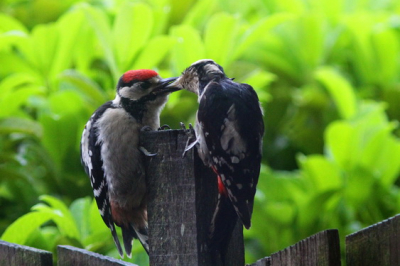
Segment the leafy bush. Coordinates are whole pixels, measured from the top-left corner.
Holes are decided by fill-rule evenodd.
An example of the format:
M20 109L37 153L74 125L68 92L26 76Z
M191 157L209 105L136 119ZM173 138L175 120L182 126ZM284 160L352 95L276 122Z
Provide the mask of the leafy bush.
M394 1L272 0L237 1L219 0L180 1L174 0L123 1L30 1L8 0L0 5L0 181L0 232L4 232L2 239L52 250L58 243L67 243L106 254L117 254L110 237L93 206L91 188L79 162L79 141L84 124L97 107L113 97L115 85L120 75L128 69L154 68L164 77L177 75L193 62L202 58L212 58L222 65L229 76L250 84L256 89L265 111L264 159L251 230L245 232L248 263L276 251L320 230L339 227L342 236L398 213L400 204L398 189L399 165L399 144L397 123L400 119L399 55L400 51L400 2ZM162 122L177 128L180 122L193 122L196 109L196 96L185 92L172 94L161 118ZM145 263L143 254L133 256L136 263ZM40 197L47 205L36 203L40 195L50 195ZM20 228L31 228L20 236Z
M99 214L97 206L95 201L87 197L78 199L72 202L69 208L61 201L56 198L46 195L40 197L41 200L47 204L39 203L32 207L32 212L26 214L17 219L13 224L8 227L2 236L2 240L14 243L18 243L37 247L42 249L51 250L56 257L56 249L57 245L71 245L115 257L119 256L113 241L110 237L110 233L109 229L104 223ZM141 265L148 264L148 258L146 253L142 251L141 245L138 241L134 241L133 252L142 254L136 254L135 259Z

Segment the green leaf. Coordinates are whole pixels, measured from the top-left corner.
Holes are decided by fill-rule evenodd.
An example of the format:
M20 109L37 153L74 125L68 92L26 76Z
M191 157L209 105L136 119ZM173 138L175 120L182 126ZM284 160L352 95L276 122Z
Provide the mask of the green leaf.
M52 24L46 25L37 25L33 30L31 35L31 39L29 45L25 51L25 55L38 69L43 76L46 77L49 75L54 57L55 57L58 44L58 34L56 25Z
M192 27L184 25L179 25L181 26L176 26L171 29L171 35L177 38L177 44L173 47L172 54L173 58L172 62L175 63L175 71L180 73L194 62L201 59L204 59L205 53L205 49L202 41L198 31Z
M71 213L66 205L61 201L54 197L46 195L40 196L40 199L50 205L50 207L46 205L40 204L35 205L32 209L40 212L41 213L50 213L53 215L52 218L57 225L59 229L62 234L75 239L80 239L80 234L74 219Z
M79 112L83 105L84 104L82 99L79 94L75 91L71 90L64 90L56 93L53 93L49 98L48 97L50 106L52 113L57 115L60 114L67 114L69 113L74 114Z
M207 57L216 61L218 64L225 65L231 62L231 60L229 57L235 44L235 37L236 39L239 24L238 23L238 19L233 16L224 13L220 13L213 16L209 21L205 30L204 42L205 46L206 52Z
M263 40L263 45L262 49L259 49L252 55L256 61L259 59L267 65L271 69L278 73L286 79L295 78L299 73L299 69L295 64L291 62L293 55L286 54L282 40L271 34L266 33L266 36Z
M59 76L60 80L69 82L75 86L79 92L83 94L88 102L90 102L93 106L97 107L104 103L104 102L108 100L108 96L101 87L97 86L99 85L92 81L94 80L88 78L84 76L78 72L73 70L66 70Z
M89 219L90 231L94 234L104 232L104 230L109 230L102 219L99 212L98 207L95 200L92 200L92 201L89 212L88 211Z
M58 40L57 51L55 52L51 69L50 76L55 79L59 73L71 66L74 50L75 45L77 41L82 42L86 42L86 36L78 35L80 27L82 27L84 16L83 12L79 9L67 13L62 16L57 22Z
M33 231L52 218L53 215L49 213L32 212L22 216L10 225L3 234L1 238L2 240L13 243L24 245L29 237L33 232Z
M347 123L340 121L330 123L325 132L325 139L327 152L342 168L348 169L353 163L355 150L353 148L355 140L354 138L355 130L352 126Z
M92 200L88 197L84 197L86 198L80 198L72 202L70 206L70 212L72 215L82 238L83 239L87 238L85 237L90 234L89 215L88 215L90 211Z
M306 178L310 179L314 186L314 191L322 192L326 191L339 189L342 187L343 183L340 170L337 165L332 162L327 160L324 156L318 155L311 155L306 157L304 156L299 157L299 161L301 164L301 168Z
M357 108L356 97L354 93L353 89L349 82L332 69L327 67L320 69L316 71L315 75L316 79L322 83L327 89L336 105L339 112L342 118L349 118L353 116L356 112Z
M15 46L19 46L21 42L26 42L28 38L28 35L25 33L21 31L13 30L14 31L10 31L3 33L0 34L0 49L11 48L15 45Z
M0 59L1 57L0 72L1 76L4 77L8 75L12 75L17 73L21 73L28 74L32 76L38 76L38 74L35 69L33 65L31 65L24 59L19 55L3 51L0 50Z
M121 7L117 14L113 28L113 38L116 58L121 70L126 71L132 63L133 59L141 48L146 44L151 33L153 25L153 16L152 11L146 4L140 3L133 3L126 1Z
M23 118L15 117L6 117L8 118L0 119L0 133L4 134L17 133L22 133L34 136L38 138L41 138L42 134L42 129L41 125L36 122L32 120Z
M377 64L373 65L376 69L375 73L379 78L380 84L392 83L396 82L397 75L399 71L399 64L392 58L396 58L400 51L400 44L398 36L396 32L392 30L387 29L379 31L372 35L372 42L375 54Z
M349 121L339 121L331 123L328 127L325 134L327 152L340 166L356 178L360 177L359 171L366 172L373 177L379 178L382 185L389 186L395 182L400 166L400 162L396 159L400 154L400 141L392 135L391 131L394 129L394 124L388 122L384 110L383 106L379 104L362 103L359 114ZM359 169L357 172L353 169Z
M97 38L104 52L105 58L109 68L110 68L113 78L116 82L120 76L120 70L116 62L113 50L112 39L112 34L109 23L108 18L104 12L98 9L88 6L83 6L82 8L84 11L87 20L94 30Z
M44 94L43 93L43 87L36 85L25 85L25 86L16 90L15 90L11 93L5 95L0 99L0 103L4 106L6 102L7 108L1 108L0 111L0 117L13 116L17 116L15 115L21 114L20 107L27 102L27 101L31 96Z
M191 8L187 14L184 19L184 22L181 24L189 25L195 28L199 28L205 24L211 15L215 8L217 1L211 0L200 0L195 2L193 7Z
M398 179L398 175L400 171L400 162L396 159L400 157L400 144L399 139L390 136L390 138L386 138L386 140L381 148L377 147L375 148L379 149L379 153L383 156L375 155L377 159L376 164L381 174L381 181L383 185L388 187L393 185L396 181Z
M28 32L26 28L21 22L14 18L10 16L4 14L0 14L0 34L1 32L14 31L20 31L26 33Z
M157 36L149 41L144 48L140 54L137 58L132 69L152 69L158 66L168 53L176 42L176 40L171 37L167 36Z
M48 98L47 107L49 111L40 113L40 115L38 119L43 128L43 134L42 143L60 168L63 164L64 160L70 150L75 150L79 145L79 136L84 128L80 128L83 124L82 120L86 120L87 118L83 112L84 104L82 97L76 92L72 90L68 90L64 91L60 91L51 95L52 96Z
M65 166L68 170L68 165L63 164L66 157L70 149L76 149L79 145L78 135L79 129L78 130L79 119L77 122L76 116L71 114L51 115L43 114L40 118L40 122L44 130L42 141L44 146L58 168L58 170L62 170L61 167Z
M344 22L346 26L349 30L351 41L350 45L352 54L351 59L352 57L351 63L355 66L354 74L358 79L362 80L367 84L372 82L375 78L375 74L373 70L374 63L373 58L374 53L372 49L370 40L371 36L371 30L373 26L373 20L371 16L365 13L358 13L356 14L345 18Z
M267 18L263 19L252 26L246 31L240 39L239 43L235 49L231 60L234 60L241 56L246 50L251 48L251 44L252 45L260 40L261 36L265 36L267 32L268 32L275 27L293 18L293 14L283 13L276 13L278 14L273 14Z
M152 33L151 36L155 36L159 35L164 34L169 26L169 21L171 12L171 8L170 1L168 0L149 0L150 5L151 4L153 15L153 20L154 20Z
M33 76L25 73L16 73L9 75L1 80L0 85L0 99L11 93L19 87L21 87L27 84L37 84L39 83L37 79Z

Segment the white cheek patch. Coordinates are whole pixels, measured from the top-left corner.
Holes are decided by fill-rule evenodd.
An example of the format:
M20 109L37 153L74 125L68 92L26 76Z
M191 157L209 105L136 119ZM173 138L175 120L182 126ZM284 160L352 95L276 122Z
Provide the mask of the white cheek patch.
M133 100L137 100L146 95L146 90L141 90L139 87L137 88L125 86L119 89L118 93L120 97L127 98Z

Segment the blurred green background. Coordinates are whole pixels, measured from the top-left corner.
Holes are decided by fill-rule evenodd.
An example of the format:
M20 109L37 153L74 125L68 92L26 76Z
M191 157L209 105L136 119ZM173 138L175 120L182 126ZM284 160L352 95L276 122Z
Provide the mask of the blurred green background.
M193 62L203 58L212 58L224 67L228 76L252 85L256 90L264 108L266 129L262 172L260 177L251 230L245 232L246 259L249 263L277 251L321 230L338 228L342 237L400 212L399 176L400 162L399 120L400 114L400 0L251 0L247 1L213 0L84 1L70 0L1 0L0 5L0 227L1 239L53 251L58 244L67 244L118 257L109 231L102 222L94 202L90 184L79 162L79 141L85 123L96 108L114 96L117 78L128 69L147 68L155 69L164 77L177 76ZM179 128L179 122L192 123L197 106L195 95L185 92L172 94L160 120L174 128ZM147 266L147 257L136 240L132 262Z

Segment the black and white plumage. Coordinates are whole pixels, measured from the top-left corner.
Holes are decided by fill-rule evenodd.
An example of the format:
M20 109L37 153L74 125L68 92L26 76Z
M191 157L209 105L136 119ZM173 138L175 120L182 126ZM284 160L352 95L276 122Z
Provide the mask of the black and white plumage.
M142 154L139 145L139 132L145 125L156 131L160 126L159 115L167 100L169 93L174 89L164 88L172 79L163 79L153 70L142 69L128 71L119 80L115 99L104 104L96 110L87 123L83 132L81 142L81 162L90 179L97 205L103 220L110 229L119 253L123 258L123 253L114 225L121 227L126 255L127 254L130 258L133 238L138 238L148 253L147 216L147 205L146 201L147 193Z
M251 227L251 218L254 198L259 175L262 153L262 139L264 131L263 115L256 92L250 85L237 83L225 75L223 68L211 60L207 59L195 62L183 72L181 76L169 86L188 90L197 94L199 105L195 127L196 139L199 155L205 165L211 167L218 176L219 197L216 209L211 224L211 236L210 247L218 249L230 235L236 222L235 213L241 220L247 229Z

